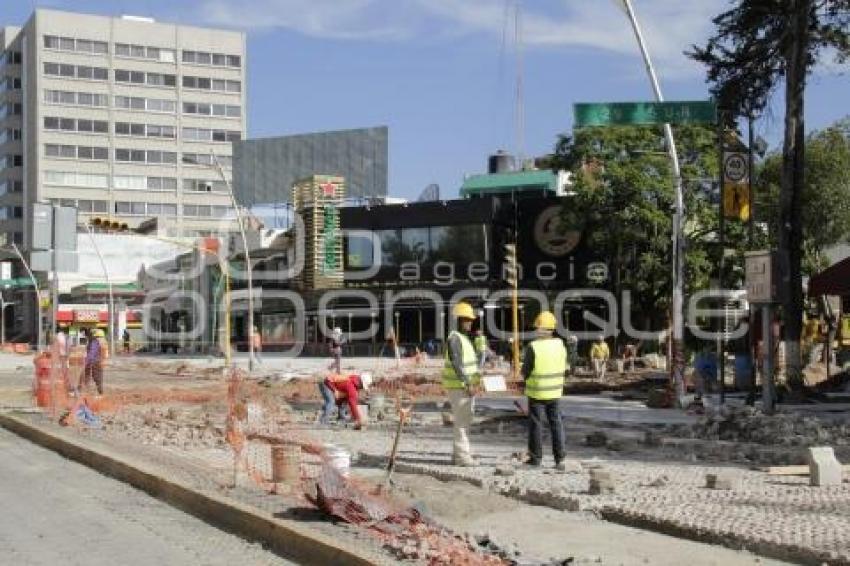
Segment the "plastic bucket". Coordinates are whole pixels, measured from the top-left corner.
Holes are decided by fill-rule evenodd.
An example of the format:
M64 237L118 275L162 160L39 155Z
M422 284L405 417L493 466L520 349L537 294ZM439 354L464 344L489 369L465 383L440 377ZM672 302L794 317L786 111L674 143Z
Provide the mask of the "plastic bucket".
M329 444L324 446L324 451L329 465L338 472L341 476L346 478L349 477L350 469L351 457L349 452L342 448L332 444Z
M271 448L271 463L272 481L276 483L281 483L296 484L300 479L300 461L301 451L300 446L294 445L273 445Z

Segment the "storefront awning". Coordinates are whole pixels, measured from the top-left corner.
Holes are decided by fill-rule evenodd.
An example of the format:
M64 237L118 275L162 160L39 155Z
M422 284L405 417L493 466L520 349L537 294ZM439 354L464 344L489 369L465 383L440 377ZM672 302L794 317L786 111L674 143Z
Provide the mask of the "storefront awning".
M826 295L837 296L850 295L850 258L846 258L821 272L811 277L809 281L808 292L809 296L817 296Z

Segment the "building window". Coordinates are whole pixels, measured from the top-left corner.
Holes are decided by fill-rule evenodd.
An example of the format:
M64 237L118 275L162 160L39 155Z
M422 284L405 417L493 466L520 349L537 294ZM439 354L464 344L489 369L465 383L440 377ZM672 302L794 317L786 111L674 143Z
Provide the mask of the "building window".
M182 50L182 59L183 63L224 67L241 68L241 57L237 55L227 55L219 53L212 53L187 50Z
M72 78L103 81L108 80L108 69L101 67L93 67L81 65L77 66L68 64L61 64L46 62L44 64L44 74L50 76L59 76L65 78Z
M21 52L17 51L7 51L4 53L0 54L0 64L15 65L20 65L22 61L22 57Z
M18 116L22 115L22 103L17 103L8 102L5 104L0 105L0 118L8 116Z
M209 116L209 115L227 117L232 117L237 118L241 117L241 106L237 105L231 105L187 102L183 102L183 113L188 114L193 114Z
M154 150L117 149L115 149L115 160L121 162L149 163L150 164L176 164L177 160L176 153L173 152Z
M86 160L98 160L102 161L108 159L108 149L104 147L80 146L53 144L45 144L45 157L64 158Z
M125 44L123 43L115 43L115 53L117 57L136 58L168 63L175 63L175 51L171 49L147 46Z
M241 132L237 131L219 130L215 130L200 128L183 128L183 139L189 141L222 142L228 142L239 141L241 138Z
M208 90L222 92L237 93L241 93L241 82L237 80L213 79L203 77L189 76L183 76L182 82L183 87L187 89Z
M226 183L221 180L189 179L183 179L183 190L189 192L214 192L227 193L228 191Z
M149 137L171 139L175 139L176 135L176 130L174 126L164 126L148 124L117 122L114 124L115 134L121 136L128 136Z
M17 128L8 128L6 129L0 130L0 144L3 144L14 141L19 141L21 138L21 129Z
M181 160L183 164L190 165L198 165L211 167L215 165L216 161L210 154L184 153L183 152ZM222 167L232 167L232 157L223 155L216 158Z
M177 210L177 206L173 204L152 203L125 201L119 201L115 203L115 213L125 215L135 215L139 216L148 215L153 215L176 216Z
M99 188L108 188L108 175L89 174L74 172L52 171L45 171L45 184L64 186L69 186Z
M108 122L103 120L78 119L53 117L48 116L43 118L44 130L57 130L69 132L94 133L108 133Z
M176 110L176 102L172 100L158 99L149 99L138 97L115 96L115 108L143 111L162 113L174 113Z
M108 45L106 42L83 39L45 35L44 38L44 48L66 51L74 51L82 53L97 54L99 55L108 53Z
M147 73L139 71L133 71L117 69L114 72L115 82L119 83L138 84L146 84L150 86L159 86L172 87L176 86L176 76L172 74L151 73Z
M44 90L44 102L50 104L73 105L92 107L108 107L109 103L108 95L99 93L79 92L51 90Z
M19 193L23 192L23 182L20 180L7 180L9 179L0 181L0 194L15 193Z

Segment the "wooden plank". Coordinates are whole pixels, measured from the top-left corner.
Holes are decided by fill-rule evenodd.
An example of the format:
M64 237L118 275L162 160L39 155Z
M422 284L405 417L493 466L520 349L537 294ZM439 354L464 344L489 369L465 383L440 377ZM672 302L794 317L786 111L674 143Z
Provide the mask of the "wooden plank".
M769 475L776 476L805 476L810 474L809 465L792 465L788 466L772 466L761 469ZM850 465L843 465L843 469L845 473L850 473Z

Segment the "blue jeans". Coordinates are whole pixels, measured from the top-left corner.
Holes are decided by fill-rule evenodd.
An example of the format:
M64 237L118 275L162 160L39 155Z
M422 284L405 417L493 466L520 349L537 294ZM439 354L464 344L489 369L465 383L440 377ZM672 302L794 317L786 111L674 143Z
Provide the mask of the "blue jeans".
M324 424L328 423L331 415L336 405L336 401L333 390L323 382L319 382L319 387L323 400L322 415L321 413L320 422Z
M543 436L544 418L548 421L554 457L556 464L565 458L565 433L560 408L560 399L545 401L528 398L528 445L531 463L539 466L543 457Z
M319 387L323 400L322 414L321 414L319 422L323 424L328 424L335 408L338 406L334 391L328 386L323 382L319 383ZM339 406L338 419L350 418L348 414L347 405Z

